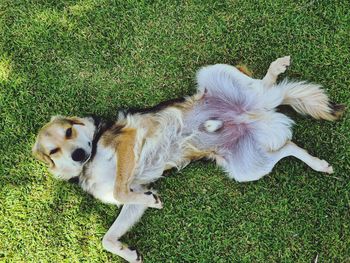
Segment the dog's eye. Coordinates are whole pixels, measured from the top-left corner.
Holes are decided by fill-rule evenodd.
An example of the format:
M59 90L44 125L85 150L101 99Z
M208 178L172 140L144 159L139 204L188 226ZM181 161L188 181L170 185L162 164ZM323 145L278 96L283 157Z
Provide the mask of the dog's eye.
M68 139L72 136L72 128L68 128L66 131L65 137Z
M49 154L51 155L57 153L59 150L59 148L54 148L56 149L51 150Z

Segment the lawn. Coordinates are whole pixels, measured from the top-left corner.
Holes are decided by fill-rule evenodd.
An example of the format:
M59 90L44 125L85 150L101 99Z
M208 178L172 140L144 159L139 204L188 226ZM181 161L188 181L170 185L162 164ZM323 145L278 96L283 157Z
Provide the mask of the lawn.
M292 79L305 79L322 84L332 100L350 105L350 3L346 1L254 1L248 0L222 1L141 1L73 0L69 1L51 0L1 0L0 5L0 228L0 262L123 262L119 257L102 250L101 239L118 214L117 207L100 203L78 187L54 179L44 166L31 157L31 148L38 130L54 114L85 116L90 113L114 118L117 108L151 106L163 100L194 93L194 74L201 66L214 63L246 64L256 77L262 77L271 61L283 55L292 55L293 64L284 75ZM257 182L240 184L226 178L221 170L210 163L196 162L180 172L170 172L169 177L156 183L164 203L163 210L148 210L140 223L121 240L138 248L147 262L311 262L318 258L318 262L350 262L350 120L348 112L340 121L334 123L313 120L287 111L297 122L294 128L294 141L315 155L330 162L336 171L333 175L327 175L315 172L296 159L288 158L280 162L270 174Z

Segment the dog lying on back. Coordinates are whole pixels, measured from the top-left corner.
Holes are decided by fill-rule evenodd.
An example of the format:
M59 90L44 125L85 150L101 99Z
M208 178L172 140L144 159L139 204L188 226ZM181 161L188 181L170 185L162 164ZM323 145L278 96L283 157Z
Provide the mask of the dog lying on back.
M228 176L239 182L255 181L268 174L279 160L288 156L293 156L304 162L314 170L331 174L334 170L327 162L312 156L291 141L293 121L285 115L274 110L280 105L290 105L299 113L309 115L317 119L336 120L341 114L345 106L332 104L319 85L302 82L290 82L285 80L276 85L277 76L285 71L290 63L290 57L282 57L271 63L268 72L262 80L252 79L232 66L219 64L202 68L197 75L197 93L192 96L159 104L158 106L138 112L120 112L117 120L112 122L92 117L81 118L56 116L40 130L33 148L33 155L48 165L51 172L59 178L68 181L76 181L83 189L104 202L123 206L121 212L104 237L102 242L105 249L120 256L130 262L142 262L142 258L136 249L124 245L118 240L140 219L147 207L162 208L162 202L156 193L147 189L147 185L162 177L164 171L173 168L181 169L192 161L204 158L213 160L226 171Z

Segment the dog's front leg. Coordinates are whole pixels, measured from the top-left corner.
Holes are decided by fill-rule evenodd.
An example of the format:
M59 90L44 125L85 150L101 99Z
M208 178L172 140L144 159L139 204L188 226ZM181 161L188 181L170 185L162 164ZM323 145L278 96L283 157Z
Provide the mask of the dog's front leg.
M124 129L122 134L118 136L116 146L117 163L117 167L115 183L114 190L113 194L115 199L119 202L123 204L142 204L151 207L160 209L162 208L162 204L159 198L155 193L151 191L143 192L137 192L132 190L131 187L134 177L134 172L137 160L135 153L137 148L136 143L136 129Z
M140 253L133 247L129 247L118 240L140 219L147 207L143 205L124 205L120 213L115 221L107 232L103 238L102 242L104 249L119 256L123 258L129 262L142 262L142 257Z

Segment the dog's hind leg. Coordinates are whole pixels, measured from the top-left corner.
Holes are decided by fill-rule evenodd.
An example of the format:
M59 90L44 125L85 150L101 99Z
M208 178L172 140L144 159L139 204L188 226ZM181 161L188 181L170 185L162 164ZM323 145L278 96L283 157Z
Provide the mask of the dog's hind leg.
M115 221L107 232L104 236L102 242L104 249L123 258L129 262L142 263L142 257L140 253L133 247L129 247L118 240L142 217L142 216L147 207L143 205L124 205L120 213Z
M263 85L265 88L269 88L273 86L276 82L278 75L285 72L287 68L290 64L290 56L284 56L286 57L279 58L270 64L269 68L266 74L262 80L263 84Z
M299 147L295 144L293 142L289 141L280 149L274 152L270 153L273 161L273 165L272 167L280 160L285 157L289 156L293 156L304 162L315 171L329 173L329 174L333 173L333 168L325 160L321 160L318 158L311 155L305 150Z
M275 83L279 74L283 73L287 68L290 64L290 56L284 56L286 57L279 58L270 64L270 66L265 76L262 80L260 79L255 79L243 73L237 68L233 66L225 64L217 64L204 67L199 70L196 77L198 85L199 94L203 94L207 91L209 95L214 94L216 95L222 93L227 96L233 95L235 88L244 87L251 87L255 88L259 90L263 87L268 88L272 87Z
M219 94L223 93L224 96L228 96L232 95L237 87L246 87L253 86L262 80L257 80L250 77L241 72L240 70L233 66L225 64L216 64L201 68L197 73L196 79L197 79L198 86L197 88L200 95L206 92L210 95L215 94Z
M221 159L217 160L217 164L223 167L227 171L229 176L239 182L246 182L255 181L270 173L277 162L286 157L293 156L304 162L314 170L316 171L328 173L333 173L333 168L325 161L310 155L308 152L289 141L283 147L276 151L271 151L273 152L258 150L257 148L253 148L253 145L245 144L248 149L244 152L242 152L229 161Z

